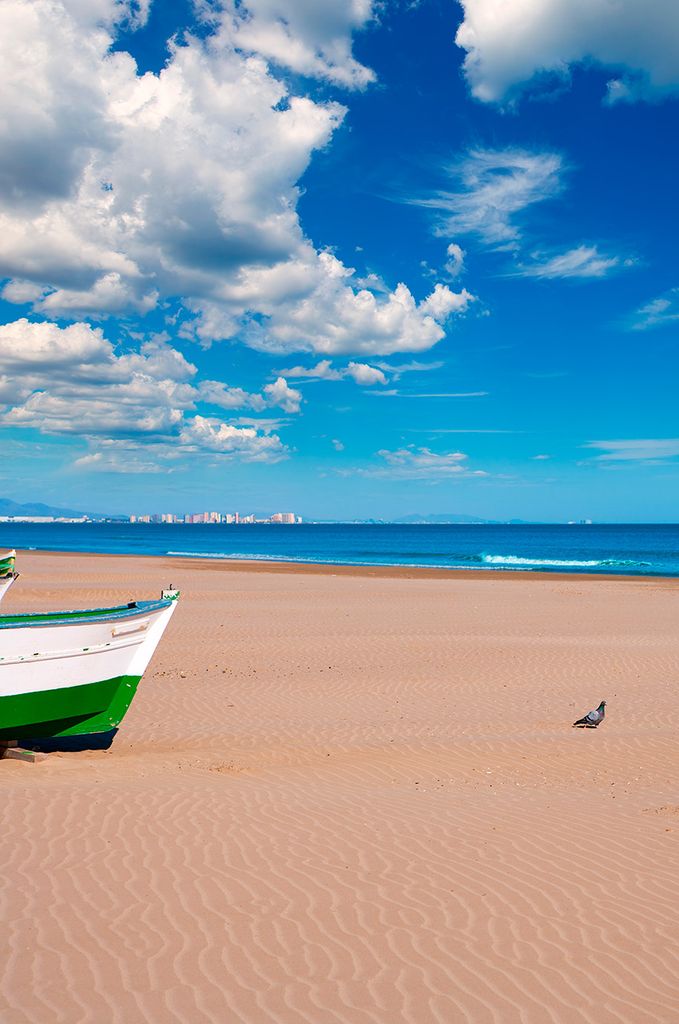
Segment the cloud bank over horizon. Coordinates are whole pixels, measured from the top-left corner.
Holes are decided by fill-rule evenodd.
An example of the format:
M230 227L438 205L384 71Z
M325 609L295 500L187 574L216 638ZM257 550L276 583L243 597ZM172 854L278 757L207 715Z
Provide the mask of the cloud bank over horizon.
M139 352L118 354L101 329L80 322L63 328L52 322L33 323L24 318L0 327L0 426L30 427L42 434L77 435L95 450L102 440L116 446L118 450L139 448L142 443L154 447L159 457L204 451L256 461L274 461L286 456L286 449L277 435L251 427L239 428L196 412L197 402L221 409L250 409L258 412L277 407L289 414L299 413L302 396L281 377L257 394L213 380L196 381L197 368L161 337L143 343Z

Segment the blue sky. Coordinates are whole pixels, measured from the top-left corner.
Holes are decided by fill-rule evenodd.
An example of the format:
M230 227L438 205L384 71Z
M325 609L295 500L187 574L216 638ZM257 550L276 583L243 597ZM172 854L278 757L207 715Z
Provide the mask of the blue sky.
M679 431L675 411L679 282L676 254L679 81L679 22L673 0L562 0L374 2L370 0L251 0L247 3L90 0L7 0L0 12L0 51L6 116L0 124L0 413L5 496L104 512L292 509L311 518L394 517L414 512L450 512L500 518L672 521L679 496Z

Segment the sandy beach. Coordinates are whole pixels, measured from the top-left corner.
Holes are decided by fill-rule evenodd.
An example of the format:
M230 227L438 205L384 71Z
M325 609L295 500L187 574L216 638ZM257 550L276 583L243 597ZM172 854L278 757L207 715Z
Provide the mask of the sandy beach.
M679 582L551 576L262 567L172 559L27 553L18 555L22 576L3 603L2 612L91 606L153 596L170 583L181 588L182 600L110 751L54 754L38 765L0 760L2 802L0 1022L18 1024L113 1022L292 1024L677 1024L679 1012ZM605 697L609 716L599 730L573 730L570 723Z

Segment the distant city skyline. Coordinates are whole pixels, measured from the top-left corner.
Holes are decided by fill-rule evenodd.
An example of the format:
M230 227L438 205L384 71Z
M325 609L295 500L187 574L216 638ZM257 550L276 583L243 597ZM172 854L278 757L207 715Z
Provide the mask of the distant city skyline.
M259 517L255 514L225 513L214 511L207 512L176 514L172 513L132 514L128 518L131 524L168 524L181 523L189 525L232 525L259 523L289 525L301 523L303 518L292 512L277 512L265 517Z
M246 0L236 5L97 0L18 0L0 6L4 120L0 124L0 418L4 478L14 497L114 516L140 509L296 508L305 519L387 519L440 511L499 520L672 522L679 506L679 429L672 414L679 362L679 274L673 225L679 221L677 124L679 80L675 6L654 0L574 5L565 0L537 0L520 5L489 0L284 4Z

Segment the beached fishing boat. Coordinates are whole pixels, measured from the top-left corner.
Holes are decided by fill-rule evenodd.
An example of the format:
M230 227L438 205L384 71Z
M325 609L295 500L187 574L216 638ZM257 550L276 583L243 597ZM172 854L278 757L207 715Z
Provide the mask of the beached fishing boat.
M175 609L179 591L164 590L159 600L133 602L124 606L78 611L0 616L0 742L17 741L20 745L46 749L68 749L105 748L109 746L135 694L138 685Z
M12 575L14 571L16 556L16 549L4 552L0 552L0 577Z
M0 554L0 603L8 590L18 577L18 573L14 571L16 555L16 551L12 550Z
M8 590L18 577L19 573L13 573L4 577L0 577L0 602L1 602Z

